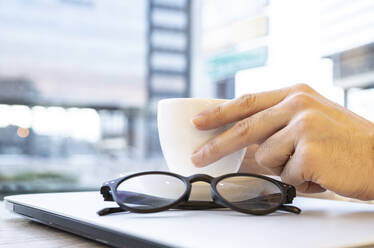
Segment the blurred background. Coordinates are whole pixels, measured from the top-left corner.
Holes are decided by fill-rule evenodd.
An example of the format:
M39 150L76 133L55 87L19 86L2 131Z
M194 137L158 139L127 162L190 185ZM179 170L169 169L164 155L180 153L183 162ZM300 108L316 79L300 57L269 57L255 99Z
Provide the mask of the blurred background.
M330 99L351 109L369 120L374 121L374 27L374 0L126 0L0 0L0 197L9 194L35 192L88 190L97 189L103 181L117 177L122 173L149 170L166 170L158 139L156 120L157 100L170 97L209 97L230 99L245 93L274 89L301 82L306 82Z

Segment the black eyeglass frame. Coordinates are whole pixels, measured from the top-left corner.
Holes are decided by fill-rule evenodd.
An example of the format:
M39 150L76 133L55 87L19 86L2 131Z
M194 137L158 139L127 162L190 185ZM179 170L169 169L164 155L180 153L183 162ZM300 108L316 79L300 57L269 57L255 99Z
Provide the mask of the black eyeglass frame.
M248 214L259 215L265 215L280 210L291 212L298 214L302 211L299 208L284 204L291 204L296 194L296 190L293 186L263 175L247 173L232 173L223 175L215 178L205 174L197 174L187 177L175 173L163 171L150 171L148 172L141 172L111 180L104 183L103 184L100 191L105 201L115 201L123 210L136 213L151 213L165 211L169 209L187 209L194 210L218 208L229 208L236 211ZM185 184L186 188L183 194L173 202L167 205L158 208L150 209L141 209L129 207L120 201L117 196L117 187L123 182L131 178L146 175L154 175L154 174L171 176L179 179ZM281 200L278 205L266 210L251 210L239 208L225 199L225 198L218 193L216 186L221 180L232 177L239 177L244 176L259 178L270 182L276 185L281 190ZM205 201L191 201L189 200L193 183L201 181L210 184L211 195L213 202ZM122 211L111 208L107 208L98 212L99 215L104 215Z

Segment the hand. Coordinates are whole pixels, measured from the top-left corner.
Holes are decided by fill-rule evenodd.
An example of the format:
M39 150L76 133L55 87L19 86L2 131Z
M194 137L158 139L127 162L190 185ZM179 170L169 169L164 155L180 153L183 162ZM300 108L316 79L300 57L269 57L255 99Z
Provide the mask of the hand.
M250 146L246 157L250 164L244 162L240 171L269 173L279 175L284 182L294 185L300 191L306 193L321 192L328 189L344 196L366 200L374 199L374 124L367 120L328 100L305 84L301 84L273 91L254 94L248 94L215 107L197 115L192 121L197 128L203 130L213 129L231 122L237 122L234 126L205 144L191 155L192 162L198 167L203 167L239 149Z

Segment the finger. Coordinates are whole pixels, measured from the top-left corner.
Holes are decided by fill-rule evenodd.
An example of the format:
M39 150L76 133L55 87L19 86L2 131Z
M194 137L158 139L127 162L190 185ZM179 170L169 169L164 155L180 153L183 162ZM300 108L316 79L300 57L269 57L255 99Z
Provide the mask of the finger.
M225 124L234 122L245 118L276 105L288 96L289 96L295 93L307 93L315 96L319 94L306 84L298 84L293 86L272 91L244 95L235 99L224 103L203 112L194 117L192 120L196 128L203 130L216 128Z
M251 115L273 106L279 103L287 96L289 92L289 88L285 88L272 91L253 94L248 94L227 102L218 105L199 114L192 119L192 121L196 128L203 130L206 130L216 128L228 123L229 123L243 119Z
M302 154L301 150L303 150L303 146L301 145L297 147L295 152L288 161L284 167L280 175L282 181L291 185L295 186L296 190L303 193L318 193L323 192L326 190L319 185L315 183L310 181L309 173L307 169L308 167L308 161L303 160L301 154Z
M305 193L321 193L326 191L326 189L325 189L318 184L317 184L313 182L307 181L309 182L304 182L304 183L298 186L295 186L295 187L298 192Z
M239 122L238 122L231 128L209 141L191 155L191 160L196 166L201 167L209 164L231 153L247 146L266 139L278 130L286 126L292 115L293 109L286 106L287 102L284 102L258 113Z
M276 175L280 175L285 165L290 158L290 157L294 152L296 140L295 139L295 133L291 131L293 126L289 125L277 132L262 143L256 151L255 156L256 161L261 167L266 168Z
M259 165L256 161L255 158L255 154L259 146L258 144L252 144L254 145L249 145L246 150L246 153L240 168L238 172L243 173L252 173L268 175L273 175L273 173L268 169Z

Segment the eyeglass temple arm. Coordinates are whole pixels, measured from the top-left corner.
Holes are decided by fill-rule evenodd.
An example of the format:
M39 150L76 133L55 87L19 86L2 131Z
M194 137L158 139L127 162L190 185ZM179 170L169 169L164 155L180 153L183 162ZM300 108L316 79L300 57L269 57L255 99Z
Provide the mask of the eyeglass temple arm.
M104 208L96 212L100 216L110 215L109 214L121 212L127 212L127 211L119 207L116 207L112 208Z
M235 205L239 205L258 204L256 205L263 204L267 204L266 202L270 200L279 198L279 193L273 193L275 194L263 195L265 196L260 196L253 198L241 201L235 202ZM294 206L288 205L284 205L286 204L291 203L292 203L292 200L288 201L288 200L283 204L281 205L280 205L278 209L282 211L285 211L297 214L300 214L302 210Z
M297 214L300 214L301 213L301 209L295 206L287 205L281 205L279 208L279 210L285 211Z
M189 202L181 204L176 207L175 207L171 209L188 210L205 210L219 208L224 208L224 207L214 202L198 201L189 201ZM100 210L96 213L100 216L103 216L114 213L123 212L128 212L127 210L123 209L120 207L115 207L113 208L105 208L101 210Z
M186 210L205 210L219 208L224 208L224 207L214 202L194 201L190 201L188 202L180 205L175 208L175 209ZM125 210L119 207L114 207L116 208L104 208L96 213L100 216L110 215L109 214L121 212L127 212L127 210ZM294 206L284 205L279 206L279 210L285 211L297 214L301 213L300 209Z
M174 209L189 210L203 210L219 208L224 208L226 207L220 205L215 202L199 201L189 201L187 202L179 205ZM290 212L292 213L299 214L301 213L301 209L298 208L294 206L288 205L281 205L278 210ZM239 203L242 204L247 204L251 202L252 201L260 200L262 199L255 198L254 199L246 200Z

